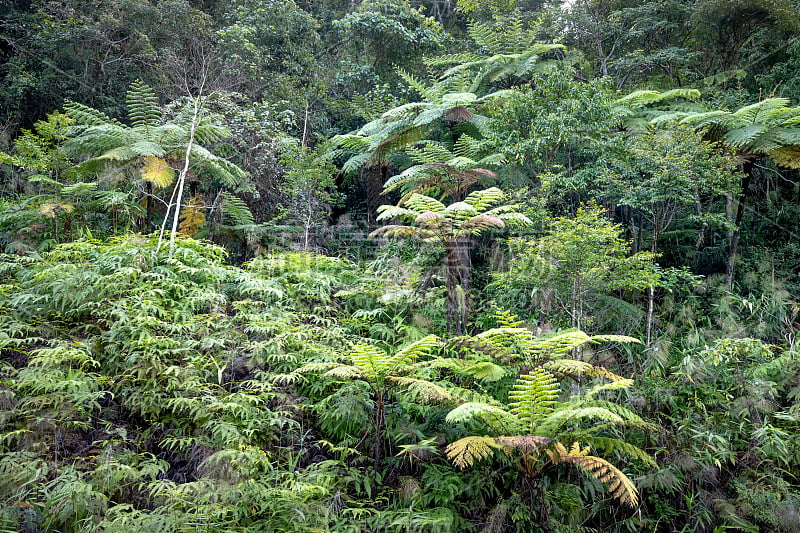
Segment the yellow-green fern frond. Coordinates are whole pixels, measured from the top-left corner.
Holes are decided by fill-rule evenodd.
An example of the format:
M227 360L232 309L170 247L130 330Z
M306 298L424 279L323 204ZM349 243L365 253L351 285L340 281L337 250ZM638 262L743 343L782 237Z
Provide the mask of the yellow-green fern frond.
M487 189L472 192L465 198L464 202L470 205L478 212L484 212L505 198L505 193L497 187L492 187Z
M796 169L800 169L800 146L784 146L768 153L769 156L775 164L787 168Z
M551 372L574 377L581 376L602 377L610 380L613 382L629 381L632 385L632 381L616 374L603 367L590 364L586 362L572 359L555 359L544 363L543 366Z
M574 464L599 481L607 485L609 491L618 501L631 507L638 506L638 491L629 478L615 466L604 459L588 455L588 447L582 448L579 443L574 443L572 447L568 450L558 442L552 449L548 450L548 454L554 464L565 463Z
M444 215L446 208L446 206L437 200L428 196L417 194L413 194L406 203L406 207L419 213L429 211Z
M382 236L393 238L419 237L423 239L431 239L435 237L435 233L427 229L403 225L388 225L378 228L369 234L370 239L371 238Z
M330 369L323 375L329 377L334 377L348 379L359 378L364 374L360 368L356 366L350 365L341 365Z
M400 217L407 218L418 215L416 212L402 207L390 205L383 205L376 210L379 214L376 220L378 221L389 220Z
M632 379L624 378L619 380L595 386L586 392L584 396L588 399L590 399L602 392L613 390L618 390L631 387L634 383Z
M472 466L477 462L481 461L493 454L493 450L499 447L494 438L486 436L469 436L461 439L452 443L447 446L445 452L447 456L454 464L457 468L464 469Z
M188 237L195 237L206 218L202 210L204 203L202 196L198 194L192 197L189 203L180 213L180 219L179 232Z
M652 456L633 444L628 443L620 439L609 437L599 437L589 436L581 439L590 445L597 451L602 451L605 456L612 454L621 455L641 461L647 465L654 468L658 468L658 464Z
M482 402L466 402L453 409L447 415L445 420L449 423L458 423L471 421L476 419L481 421L493 430L499 432L510 433L523 431L519 418L498 406Z
M442 341L437 335L429 335L421 339L412 343L398 351L387 361L388 366L391 371L396 370L401 367L407 365L418 358L426 355L430 355L433 350L442 346Z
M389 357L385 352L374 346L362 344L358 344L353 347L353 351L350 356L353 363L367 379L372 380L377 379L384 376L390 367L389 361Z
M297 369L296 372L301 374L310 373L322 372L327 371L333 368L339 366L343 366L339 363L335 362L315 362L313 363L308 363Z
M419 399L424 402L432 403L451 402L455 402L459 400L445 388L435 383L425 380L406 377L392 376L387 380L406 389L410 395Z
M520 419L526 429L524 433L533 433L539 421L551 413L559 393L560 385L553 375L541 368L537 368L527 375L520 375L514 387L509 393L509 402L510 411Z

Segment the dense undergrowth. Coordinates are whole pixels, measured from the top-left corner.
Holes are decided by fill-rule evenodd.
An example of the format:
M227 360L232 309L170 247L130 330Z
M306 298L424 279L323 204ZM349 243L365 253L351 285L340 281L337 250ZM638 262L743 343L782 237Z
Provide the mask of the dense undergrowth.
M2 455L0 471L3 531L575 531L642 531L669 519L693 531L720 523L747 530L793 531L798 526L798 496L794 474L800 452L794 434L800 421L797 353L750 339L722 339L703 349L685 349L667 361L627 362L642 350L626 336L589 336L577 331L536 339L505 313L495 315L495 328L463 338L436 337L423 326L395 327L418 311L413 300L348 261L302 253L268 255L238 268L226 265L223 249L183 238L171 259L152 237L134 236L104 242L78 241L60 246L40 259L5 256L2 291ZM394 336L369 335L380 324L395 332ZM636 374L636 386L621 374Z
M0 533L139 532L607 532L800 532L800 300L800 24L800 7L787 0L627 0L623 1L443 0L13 0L0 7Z

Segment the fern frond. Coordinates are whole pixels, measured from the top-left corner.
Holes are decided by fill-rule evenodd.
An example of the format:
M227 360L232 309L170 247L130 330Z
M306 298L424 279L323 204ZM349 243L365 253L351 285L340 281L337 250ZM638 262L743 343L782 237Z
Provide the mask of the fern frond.
M353 348L350 357L354 364L368 380L382 379L390 368L389 357L385 352L375 346L363 344L356 344Z
M419 213L429 211L443 215L445 214L446 206L437 200L428 196L417 194L413 194L406 202L406 206L410 209Z
M341 366L336 366L327 371L323 376L330 377L334 377L348 379L358 378L362 376L363 372L359 367L350 365L339 365Z
M590 339L593 344L608 343L620 343L622 344L627 343L638 344L642 344L641 340L634 337L623 335L594 335Z
M247 205L242 199L227 191L223 191L222 196L223 199L221 207L222 211L230 225L236 226L255 225L254 218Z
M607 485L609 491L618 501L631 507L638 506L638 491L628 477L614 465L604 459L588 455L588 448L581 448L577 442L568 450L558 442L548 453L554 464L565 463L574 464L599 481Z
M430 355L433 350L442 346L442 340L437 336L432 334L412 343L398 351L388 360L389 370L393 371L410 363L418 358L426 355Z
M129 120L134 127L154 127L160 125L162 115L156 95L152 88L138 80L129 87L126 96L126 102Z
M539 422L553 411L553 407L558 397L560 385L553 375L541 368L537 368L527 375L520 375L509 394L509 404L510 412L519 418L526 428L525 433L533 434Z
M591 445L595 450L602 450L604 455L614 454L623 455L629 458L639 460L653 468L658 468L658 464L652 456L638 447L620 439L608 437L592 437L581 438L585 442Z
M603 367L590 364L586 362L572 359L554 359L544 363L543 367L553 373L571 376L582 376L603 377L608 379L615 383L628 382L632 383L632 380L627 379L612 372Z
M494 438L486 436L469 436L461 439L448 445L445 450L446 455L453 463L457 468L462 469L473 466L477 462L481 461L492 455L494 449L499 448Z
M378 228L369 234L370 239L381 236L398 238L417 237L424 239L435 239L435 234L429 230L412 226L398 225L388 225Z
M396 218L408 218L415 217L419 214L415 211L398 206L388 205L384 205L377 208L378 216L375 220L379 221L390 220Z
M497 187L493 187L483 190L471 192L465 199L464 202L470 205L478 212L483 212L499 202L505 197L505 193Z
M328 371L337 366L342 366L341 363L333 362L314 362L310 363L307 363L294 371L301 374L310 373L315 373L319 372Z
M483 381L494 382L504 378L507 374L507 370L499 365L486 361L481 361L465 367L462 371L466 374Z
M619 380L599 385L594 386L584 394L585 398L590 399L602 392L613 390L615 391L631 387L634 383L632 379L626 379L624 378Z
M557 435L562 427L569 422L573 422L585 419L589 419L605 421L620 424L625 421L623 417L603 407L592 407L572 408L563 408L552 412L539 422L536 429L538 433L549 435Z
M489 215L479 215L469 219L461 226L461 230L457 234L458 237L466 237L470 235L479 235L489 229L502 229L506 227L506 224L502 218Z
M118 126L123 126L120 122L112 118L100 111L85 105L69 100L64 103L65 114L75 122L75 124L82 126L99 126L107 124L112 124Z
M449 423L460 423L475 420L479 420L495 431L509 432L510 433L517 429L522 430L520 422L518 418L512 414L498 406L483 402L467 402L460 405L448 413L445 420Z
M418 398L425 402L433 402L437 403L448 402L457 402L459 399L443 387L430 381L408 377L390 376L387 380L403 387L413 396Z
M158 157L148 156L144 158L144 164L140 171L142 179L151 183L160 189L168 186L173 182L175 175L175 171L165 160Z

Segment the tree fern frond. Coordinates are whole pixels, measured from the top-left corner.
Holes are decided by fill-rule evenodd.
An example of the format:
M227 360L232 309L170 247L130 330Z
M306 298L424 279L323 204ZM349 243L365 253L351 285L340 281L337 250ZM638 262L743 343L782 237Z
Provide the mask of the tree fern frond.
M152 88L138 80L131 84L126 95L126 102L128 113L128 117L133 127L154 127L159 125L162 119L162 115L158 100Z
M481 361L462 368L464 373L482 381L493 382L498 381L506 377L508 373L505 368L487 361Z
M544 337L535 339L530 351L532 355L537 356L546 355L549 357L560 355L567 355L575 349L590 342L591 338L584 331L571 331L559 334L548 337Z
M560 390L560 385L552 374L541 368L537 368L527 375L520 375L509 394L509 404L510 412L519 418L527 429L524 433L533 434L540 420L552 412Z
M492 187L487 189L472 192L465 198L464 202L470 205L478 212L483 212L499 202L505 197L505 193L497 187Z
M402 69L397 69L397 72L400 77L426 101L431 102L436 101L440 95L435 90L435 86L431 88L412 74Z
M651 467L658 468L658 464L652 456L640 448L621 439L609 437L592 437L581 437L581 440L591 445L594 449L603 451L603 455L617 454L625 456L629 458L639 460Z
M580 408L593 408L595 407L603 409L622 419L625 423L632 422L635 424L645 424L644 420L637 414L628 408L613 402L605 400L590 398L592 399L582 399L575 402L568 402L563 404L568 411L572 406ZM619 421L606 419L612 422L619 423Z
M222 203L221 208L227 222L232 226L242 226L255 224L254 218L248 206L242 199L227 191L223 191L222 196Z
M503 221L506 227L513 228L524 228L532 226L533 222L528 217L521 213L515 212L509 213L502 213L498 215L498 218Z
M572 359L553 359L544 363L543 367L553 373L571 376L584 376L603 377L608 379L615 383L626 382L632 382L632 380L627 379L612 372L603 367L590 364L586 362Z
M514 451L525 455L529 455L549 446L554 443L554 438L531 435L529 436L503 436L495 438L495 442L502 446L503 450L507 453Z
M163 157L166 153L164 147L157 143L145 140L141 140L131 144L130 149L136 155L143 156Z
M459 233L465 237L472 235L479 235L484 231L491 228L498 229L502 229L506 227L505 222L500 217L484 214L469 218L469 219L464 222Z
M390 371L394 371L399 368L408 364L420 357L431 354L434 349L441 347L443 343L439 337L431 334L417 341L413 342L395 353L388 361Z
M391 238L399 238L418 237L424 240L436 238L435 233L427 229L412 226L398 225L388 225L378 228L369 234L369 238L373 238L383 236Z
M358 366L348 365L340 365L332 368L326 372L325 372L324 376L341 378L348 379L356 378L360 377L365 374L361 370Z
M622 344L627 343L638 344L642 344L641 340L634 337L623 335L601 335L593 335L590 340L593 344L608 343L620 343Z
M406 388L406 389L412 396L416 397L425 402L433 402L437 403L446 402L457 402L458 398L452 394L445 388L435 383L426 380L397 376L391 376L387 380Z
M356 344L351 352L350 357L353 363L368 380L375 380L384 377L387 372L390 368L389 357L384 351L372 345L360 344Z
M169 186L173 182L175 175L175 170L164 160L158 157L151 157L149 156L144 158L144 164L140 170L142 179L153 184L157 187L162 188Z
M419 194L413 194L406 202L406 206L410 209L420 213L428 211L444 215L446 210L446 206L437 200L431 197Z
M494 438L486 436L471 436L463 438L448 445L445 450L446 455L453 463L457 468L462 469L468 468L492 455L494 449L499 448Z
M618 380L603 384L594 386L585 393L585 398L590 399L596 396L602 392L613 390L614 391L632 387L634 383L632 379L623 378Z
M458 64L458 65L480 60L483 56L467 52L459 53L447 54L429 58L426 58L422 61L428 66L442 66L452 64Z
M391 220L397 218L414 218L419 214L415 211L398 206L388 205L382 205L377 210L378 214L377 221Z
M118 126L123 126L118 120L112 118L100 111L85 105L69 100L64 103L65 114L74 121L76 125L85 126L99 126L108 124L112 124Z
M594 478L603 483L608 485L608 490L618 501L631 507L638 505L638 491L627 476L616 467L604 459L588 455L588 448L581 448L577 442L568 450L558 442L548 453L554 464L563 463L575 464Z
M537 433L549 435L557 435L562 427L567 423L577 421L584 419L592 419L606 421L614 423L622 423L625 421L623 417L603 407L583 407L581 408L562 408L552 412L539 422L537 426Z
M512 414L498 406L483 402L466 402L453 409L447 415L445 420L449 423L461 423L478 419L492 429L507 432L511 429L517 428L521 429L518 418Z
M301 374L308 373L314 373L326 371L338 366L342 366L341 363L333 362L314 362L310 363L307 363L294 371Z

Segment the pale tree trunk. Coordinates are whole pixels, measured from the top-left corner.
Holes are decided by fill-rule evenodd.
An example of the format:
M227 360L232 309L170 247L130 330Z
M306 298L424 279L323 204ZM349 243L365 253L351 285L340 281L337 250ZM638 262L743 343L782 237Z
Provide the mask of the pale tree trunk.
M646 329L646 346L650 347L652 343L652 333L654 321L654 304L655 296L654 285L650 285L648 291L648 309Z
M178 181L176 185L177 193L175 200L175 205L172 228L170 239L169 255L170 259L174 253L175 243L179 220L181 204L186 177L189 170L190 162L190 156L193 145L200 109L200 95L194 99L194 107L189 139L185 154L184 165L180 173Z

